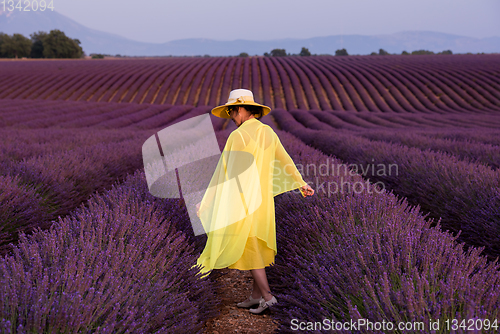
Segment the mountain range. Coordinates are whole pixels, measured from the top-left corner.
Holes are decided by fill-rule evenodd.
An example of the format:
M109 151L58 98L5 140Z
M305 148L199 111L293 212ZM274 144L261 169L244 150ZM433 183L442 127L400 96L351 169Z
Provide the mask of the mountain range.
M7 11L0 10L0 32L8 34L19 33L28 37L32 32L43 31L48 32L53 29L58 29L64 32L67 36L80 40L85 54L98 53L114 55L118 54L130 56L192 56L199 55L222 56L239 55L242 51L252 55L261 55L276 48L284 49L289 53L299 53L302 47L307 47L312 54L330 54L334 55L336 50L345 48L350 55L362 55L377 52L382 49L390 53L400 54L403 50L410 52L417 50L428 50L436 53L446 50L450 50L454 53L500 53L500 37L476 38L430 31L404 31L392 34L374 35L334 35L302 39L288 38L262 41L246 40L241 39L229 41L224 41L200 38L195 38L176 40L163 43L146 43L133 40L117 35L92 29L82 25L58 12L49 10L33 12Z

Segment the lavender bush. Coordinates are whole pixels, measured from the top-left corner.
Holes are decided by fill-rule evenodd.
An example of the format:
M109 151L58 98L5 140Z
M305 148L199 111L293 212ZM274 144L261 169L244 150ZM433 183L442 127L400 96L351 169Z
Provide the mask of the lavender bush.
M28 230L42 221L46 221L49 217L46 208L46 204L44 200L33 188L23 186L19 183L21 181L17 175L13 177L0 175L0 245L4 245L0 250L4 247L3 252L6 252L6 244L14 239L13 236L18 234L19 232Z
M150 134L150 130L141 131L134 129L112 129L106 130L91 128L81 128L63 129L59 128L33 129L2 128L0 131L2 138L2 144L0 147L0 161L4 162L8 160L15 161L19 161L38 156L55 154L85 147L91 147L100 144L118 143Z
M462 231L458 239L472 245L485 248L485 254L492 260L500 255L500 174L486 166L460 160L449 154L425 151L400 145L381 142L373 142L367 139L344 132L318 131L306 129L285 111L279 109L275 116L282 129L292 132L307 144L317 148L325 153L334 155L348 164L360 165L364 167L381 164L386 167L392 164L397 165L397 172L378 173L374 168L365 168L364 177L383 183L386 188L407 199L411 205L420 205L422 209L428 212L430 217L437 219L442 218L442 228L457 233Z
M188 238L179 228L186 224L185 208L179 206L177 200L156 200L147 193L147 185L143 173L139 171L120 186L113 185L111 190L102 195L93 195L86 205L82 206L66 217L60 219L47 231L38 230L32 235L21 234L20 242L14 248L14 254L0 259L0 327L4 333L51 333L58 332L113 333L137 332L146 333L181 333L192 332L201 333L204 321L216 315L218 304L214 294L213 282L207 279L200 279L197 268L191 268L196 262L197 254Z
M131 139L116 143L99 144L91 147L83 147L58 153L32 157L18 162L14 161L5 161L0 165L3 173L11 178L16 177L16 182L0 183L0 194L26 193L26 203L37 204L32 207L15 204L20 201L16 196L8 195L0 196L0 203L2 207L0 217L3 218L0 222L2 233L0 240L2 253L8 252L10 248L5 245L16 240L18 230L28 232L35 227L47 228L50 224L50 220L55 219L59 216L67 214L90 196L94 191L101 191L105 189L118 179L125 177L128 173L141 167L141 153L142 135ZM32 214L34 209L37 214Z
M381 130L377 131L367 131L359 134L368 139L393 143L399 143L411 147L415 147L424 150L429 149L438 152L445 152L453 155L463 160L479 163L483 163L495 170L500 167L500 147L482 143L472 142L467 139L463 140L430 138L413 132L406 131L402 132L391 130Z
M275 316L280 322L279 332L293 333L291 320L321 322L325 319L337 321L348 321L363 318L372 321L421 321L427 326L431 320L440 320L441 329L433 333L450 333L442 327L446 319L472 319L479 318L500 321L500 271L500 265L480 255L481 250L470 247L467 253L450 233L440 231L439 223L431 228L432 220L427 221L417 207L410 207L405 200L387 192L335 193L328 197L320 190L313 197L304 199L296 194L286 193L276 197L276 209L278 252L275 265L269 271L269 279L279 302ZM278 133L294 162L304 165L322 163L328 158L337 164L342 162L308 147L292 136L283 132ZM320 182L340 182L338 175L309 174L310 178L318 177ZM362 178L358 175L343 175L344 180L353 184ZM498 331L490 328L482 333L495 333ZM354 331L344 333L368 333L373 331ZM432 333L426 326L425 333ZM410 331L394 331L401 333Z
M433 138L445 139L465 141L466 140L471 141L498 146L500 146L500 136L498 136L498 129L489 131L485 129L450 129L447 131L421 131L422 134Z

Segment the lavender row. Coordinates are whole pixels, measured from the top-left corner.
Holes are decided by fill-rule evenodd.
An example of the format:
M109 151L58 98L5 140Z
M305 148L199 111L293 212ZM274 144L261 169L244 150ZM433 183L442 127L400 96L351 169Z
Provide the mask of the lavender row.
M178 76L175 80L176 80L173 85L175 88L170 90L167 97L166 96L167 101L171 99L175 99L175 105L181 105L185 104L185 99L188 95L187 92L192 92L198 90L200 86L192 87L191 83L193 82L193 77L204 77L208 69L214 65L215 59L207 59L207 61L202 63L193 64L185 70L185 72ZM181 96L177 95L181 92ZM179 91L177 88L179 86ZM176 98L176 94L178 98Z
M493 98L489 102L485 97L477 93L472 97L468 94L475 89L469 86L470 85L477 87L473 80L464 84L464 80L460 80L459 84L455 84L448 79L449 75L440 73L444 69L441 64L442 60L435 57L429 57L421 59L417 61L412 60L406 63L404 56L390 60L391 71L379 71L387 68L387 60L383 60L379 62L367 63L360 62L358 57L345 60L349 65L345 67L349 69L360 67L365 68L378 67L378 73L387 74L397 73L408 79L412 83L408 86L414 86L421 94L415 94L419 99L428 109L439 113L446 112L456 113L457 112L463 112L468 113L473 112L482 113L485 105L488 105L488 109L495 110L499 110L498 97L486 92L488 98ZM472 70L475 67L476 76L480 72L485 72L486 77L493 74L490 67L479 70L479 62L470 62L468 70ZM449 63L446 69L458 75L461 79L461 71L465 70L465 67L448 66L456 59L450 57L446 57ZM402 91L405 85L401 82L396 82L394 86ZM392 86L382 86L383 89L389 89L394 87ZM327 62L332 63L330 59L325 59ZM494 91L494 83L490 91ZM485 94L485 90L481 90L481 94ZM483 77L480 73L478 77ZM474 99L479 98L479 101Z
M175 104L177 99L177 94L180 90L183 84L188 85L188 83L183 83L184 79L191 78L188 73L195 73L208 64L212 60L208 59L205 59L199 62L187 62L184 67L179 67L176 71L174 75L168 76L162 84L159 90L153 103L158 104L168 103L171 104Z
M94 195L86 204L53 224L49 231L38 231L29 236L22 234L19 243L14 247L13 256L0 258L0 327L2 333L65 332L94 333L124 333L128 332L145 333L202 333L204 322L218 314L217 309L220 301L215 294L215 286L211 280L199 278L198 269L194 268L201 243L193 244L191 238L183 232L188 224L185 208L176 200L155 199L149 194L144 174L139 170L121 185L113 185L112 189L101 195Z
M7 129L11 127L18 129L61 128L76 128L111 129L129 129L146 130L160 128L168 125L187 115L194 117L205 113L209 113L211 108L206 106L196 107L188 105L175 106L165 105L130 104L110 103L78 102L54 101L41 101L37 102L26 100L2 100L0 107L0 127ZM220 130L225 120L210 115L216 130Z
M447 114L441 115L409 114L381 113L376 113L365 111L361 112L333 111L326 111L314 110L308 111L296 109L289 110L295 118L306 127L312 127L308 124L320 122L325 124L318 126L325 130L327 126L337 129L344 129L364 131L366 129L401 129L424 130L428 128L484 128L498 129L500 126L500 115L451 115Z
M469 298L470 300L482 302L489 303L485 308L485 312L489 311L492 306L493 309L498 308L498 296L493 293L490 294L490 299L487 299L488 294L489 290L488 291L489 286L496 284L497 280L491 278L497 276L492 276L492 270L490 270L485 273L481 275L475 272L471 279L471 285L472 286L476 286L472 284L476 284L481 286L485 286L486 291L485 295L469 296L475 298ZM316 166L320 163L322 163L325 156L321 155L316 151L309 148L302 144L298 143L298 141L295 141L301 150L295 150L287 144L285 144L288 150L293 157L295 161L304 163L311 162L315 164ZM282 305L284 306L282 320L282 325L285 326L289 325L291 317L285 313L288 312L296 312L297 310L293 306L297 300L300 296L296 288L297 284L293 285L282 285L288 287L288 290L284 290L284 295L279 295L278 298L283 301ZM284 270L283 273L287 273L292 272L292 275L286 275L286 278L290 277L291 280L296 280L298 276L299 278L309 274L312 272L310 267L310 263L308 262L308 258L306 253L302 252L299 257L305 260L301 262L301 268L308 268L303 271L297 271L297 267L290 266L294 263L294 258L286 256L284 263L290 264L285 272ZM146 203L151 203L152 199L145 196L141 195L140 199L136 201L132 198L128 197L115 202L119 202L119 205L114 206L121 213L126 213L130 212L129 211L126 206L131 204L135 207L140 208ZM105 222L116 222L120 223L121 220L127 220L128 215L125 217L119 216L118 219L114 219L113 220L114 216L110 214L99 214L99 208L95 206L89 205L90 209L88 213L80 214L76 215L79 217L87 217L90 215L93 217L103 217ZM445 276L437 278L438 282L435 282L435 287L439 286L448 279L453 279L453 275L455 274L460 276L464 274L464 270L460 271L461 268L453 268L452 267L453 271L448 271L447 268L441 268L437 267L442 270L441 272ZM472 269L477 269L482 271L483 267L481 260L477 256L477 254L472 254L472 260L468 261L462 257L458 256L454 253L454 249L452 249L451 254L447 253L444 255L447 259L451 257L456 259L458 261L451 263L471 263L471 261L476 260L479 262L479 265ZM145 182L142 176L140 182L136 182L134 186L132 186L130 190L124 192L129 196L136 194L147 194L147 190L145 186ZM361 290L365 292L365 294L370 292L370 286L366 284L361 280L358 279L362 276L358 274L360 273L356 273L352 275L362 284L356 284L358 289L356 292ZM307 280L302 280L295 283L300 283L304 285L304 289L308 291L314 291L311 289L318 289L318 285L321 288L325 288L326 285L321 286L312 282L312 286L308 286ZM453 292L457 291L461 292L471 291L470 287L466 287L462 284L457 287L455 286L449 290ZM67 260L61 261L67 266L60 272L67 272L66 268L71 265L75 262L80 263L81 261L76 260L70 256L68 262L64 262ZM405 303L400 304L400 311L410 316L412 314L412 310L407 307ZM328 310L332 308L337 306L337 303L335 303L335 299L329 301L331 302L330 307L327 303L323 308L323 312L328 312ZM284 143L292 142L293 138L291 136L287 136L283 133L279 133L281 139L282 138ZM114 328L120 328L123 324L121 323L113 324L111 319L108 323L110 327L116 326L109 330L117 331ZM303 219L294 219L288 224L291 228L295 228L299 225L297 222ZM362 313L363 316L370 319L376 319L377 316L380 317L380 314L373 314L371 315ZM311 203L307 208L309 213L313 212L314 208L319 203ZM305 314L310 311L310 306L303 304L301 305L306 306L299 312ZM88 319L83 319L82 315L78 317L75 315L72 316L77 320L72 321L80 321L88 323ZM173 329L169 328L170 332L193 330L190 328L183 328ZM167 213L173 211L167 207L163 210L159 216L164 217ZM407 235L406 230L402 231L397 231L397 235L401 237ZM97 261L98 268L108 268L106 263L101 263ZM76 225L80 228L86 228L87 230L87 225L82 224L79 219ZM127 268L128 262L127 264L126 260L124 264L121 263L113 268L118 268L122 267ZM30 291L30 289L27 289L25 285L21 285L18 290L21 291ZM414 298L417 296L409 294L413 291L409 290L403 292L408 293L408 301L410 298ZM387 247L392 247L392 240L384 240L388 245L382 244ZM442 233L440 231L439 234L436 238L436 240L443 241ZM209 300L213 300L213 298L208 298L200 303L200 305L207 304ZM187 226L186 221L187 220L183 220L179 222L179 226ZM445 304L439 311L443 312L450 308ZM321 318L317 318L313 317L311 318L307 315L301 319L310 319L314 320L317 319L322 320ZM321 192L320 187L313 186L317 191L317 195L320 196ZM149 244L147 243L153 244L153 249L155 249L155 245L154 242L149 242L148 237L144 244L145 245ZM355 177L353 178L349 178L353 181L361 181L361 177ZM132 223L127 225L137 225L142 226L141 224L137 224L137 222L134 218ZM36 304L35 300L39 300L38 296L32 299L31 304ZM61 236L71 235L72 234L66 231L62 231L67 233L62 233L61 232ZM380 202L385 203L388 199L383 196ZM39 244L32 246L37 249L40 248L44 249L48 247L39 247ZM490 280L485 282L481 280L486 276L488 276ZM309 178L315 175L307 175L306 173L305 178L309 182ZM394 289L398 289L398 285L397 282L392 285ZM315 232L310 229L306 226L305 232ZM144 274L147 275L151 273L151 271L146 273L141 271L138 275ZM282 197L277 197L277 209L279 206L279 201ZM463 315L468 310L465 304L463 308L464 310ZM297 250L305 250L307 247L298 247ZM327 289L324 295L328 299L329 297ZM148 331L148 329L143 329L139 327L138 331ZM343 198L344 195L337 194L337 198ZM134 241L140 239L138 238L134 240L133 236L132 239L125 238L125 240L132 240ZM447 249L448 244L444 243L443 249ZM139 215L134 215L133 210L129 210L132 211L131 216L137 217ZM117 251L123 251L123 248L117 247ZM344 270L349 267L343 266L339 268ZM304 211L304 208L299 206L297 209ZM61 225L69 225L65 220ZM98 320L106 324L106 320L102 319ZM135 235L140 233L133 233L136 231L132 231L131 236ZM396 211L400 213L401 209L399 206ZM405 238L401 238L401 242L407 241ZM72 245L72 242L68 242L64 245ZM391 263L388 260L387 263L378 264L381 266L384 264ZM115 277L122 277L125 275L119 275L115 275ZM426 251L422 251L420 254L423 258L423 254ZM408 255L412 257L416 254L411 253ZM77 252L70 254L80 254L77 248ZM444 298L447 302L449 294ZM316 304L314 309L320 310ZM362 208L366 206L362 204L368 204L366 203L361 203ZM3 325L10 326L6 321ZM149 230L149 226L145 228L146 232ZM416 228L416 231L421 231L421 228ZM284 233L285 236L289 234L291 230L287 232L289 233ZM118 288L116 288L114 289L118 291L123 291ZM378 300L374 299L373 304L375 304ZM138 183L142 183L142 187L138 186ZM292 214L293 210L286 210ZM278 244L286 244L279 241L278 240ZM134 269L141 266L134 265ZM279 274L283 280L285 276ZM370 303L370 301L366 299L365 303ZM83 305L87 305L87 303L79 302ZM182 321L174 318L178 323ZM120 259L126 258L126 256L121 255L122 257ZM205 293L200 293L199 296L205 295ZM91 328L92 333L97 331ZM89 235L88 238L91 239L93 235ZM302 160L298 159L299 154L301 158L302 156ZM282 234L278 234L278 237L281 238ZM345 211L350 212L349 207ZM406 228L405 225L401 225L402 228ZM315 242L314 237L310 241ZM448 264L448 262L443 261L442 263ZM123 282L119 282L120 286L124 283ZM181 307L187 308L187 306L182 305ZM93 247L93 249L100 249L97 247ZM172 249L176 249L179 247L172 247ZM403 297L404 299L407 295L405 293ZM131 270L127 271L128 272L133 271L130 265ZM277 211L277 216L281 213ZM312 253L317 254L317 250ZM172 260L172 264L177 264L173 262L175 260ZM300 205L305 204L302 202L300 202ZM60 277L64 275L55 276L55 277ZM59 314L56 309L54 312ZM467 297L470 295L463 294ZM226 135L227 135L229 131L226 131ZM161 201L157 203L165 203ZM399 222L395 219L395 223ZM153 233L157 230L153 229ZM74 235L78 235L78 233L74 233ZM306 233L302 234L307 236L307 233ZM348 275L348 273L344 273L344 275ZM128 279L127 275L124 279ZM190 291L194 290L191 287ZM349 298L349 295L346 291L346 293ZM117 237L113 239L120 239ZM425 257L428 258L427 253ZM93 269L96 267L89 267ZM29 276L27 273L26 275L28 278ZM331 208L328 212L332 211ZM165 325L171 324L170 322ZM394 197L392 197L392 198L394 202ZM97 238L97 242L100 240ZM50 244L48 241L46 244ZM50 256L46 257L50 259ZM64 259L64 256L60 257ZM99 256L98 259L102 259ZM186 268L190 268L187 265ZM388 269L385 266L384 269ZM147 271L150 268L146 268ZM31 284L28 282L28 286ZM300 319L301 317L295 317ZM72 322L71 324L73 324L76 322ZM64 332L64 329L60 330ZM360 265L359 261L357 264ZM344 220L339 220L342 222ZM416 245L415 243L411 245ZM115 311L118 313L120 311ZM352 245L353 243L348 244ZM29 251L26 251L27 254ZM494 317L494 313L489 313L493 314ZM92 209L96 208L96 210ZM83 275L79 275L80 277ZM429 301L433 299L429 299ZM471 305L470 303L467 305ZM121 317L122 319L125 317ZM329 202L329 200L326 201ZM404 212L404 206L403 209ZM280 212L283 213L283 211ZM92 258L92 256L89 257ZM37 271L40 272L40 270ZM111 273L114 274L114 272ZM110 305L109 304L104 305ZM379 212L381 211L376 211ZM344 218L346 217L341 217ZM317 245L320 246L322 245ZM382 268L377 268L380 269ZM419 278L421 277L416 277ZM274 282L274 277L273 280ZM375 321L377 320L372 320Z
M237 87L241 86L236 81L239 80L239 76L233 75L234 70L237 66L236 64L242 60L241 56L230 60L229 64L225 69L223 76L222 85L218 95L215 96L215 102L210 99L209 106L219 105L223 104L227 102L227 92L232 91L233 87Z
M479 86L476 82L477 79L471 79L461 71L444 70L435 64L430 64L428 71L422 72L426 81L434 83L438 89L436 89L438 96L454 110L477 111L481 109L484 105L493 110L499 110L498 105L498 90L496 93L490 85L485 85L486 89L482 89L483 81ZM411 64L404 69L416 71L420 70L417 65ZM481 77L476 73L476 78ZM433 87L432 83L429 87Z
M142 69L140 68L131 73L131 72L127 71L128 77L124 83L124 84L119 85L119 88L113 97L109 102L118 102L131 101L135 95L141 83L143 82L150 76L157 72L157 67L152 64L148 64L150 65Z
M274 110L274 117L282 129L296 135L307 144L319 149L326 154L334 155L348 164L354 164L356 169L366 177L383 183L386 188L407 199L410 204L419 205L433 218L442 218L442 227L456 233L461 232L458 240L474 246L485 247L485 254L492 259L500 255L500 195L498 191L500 180L500 174L483 165L462 161L449 154L425 151L396 144L377 142L346 133L308 129L298 122L286 110Z
M471 115L426 115L419 114L415 115L387 113L358 112L354 113L345 111L325 111L313 110L309 111L297 109L293 109L289 111L294 117L298 121L307 128L323 130L344 129L362 131L366 129L401 129L424 130L428 128L456 128L460 127L469 128L490 128L495 129L500 126L500 116L484 115L474 117Z
M141 167L141 150L142 144L147 137L143 132L130 139L115 143L104 143L51 154L36 156L20 161L2 161L1 168L2 175L0 198L2 204L0 208L0 242L2 253L8 252L7 244L16 240L19 232L28 232L37 227L46 228L50 225L51 220L66 214L79 205L96 191L101 191L105 189L118 179Z
M259 58L255 61L259 63L258 64L259 72L258 73L260 76L262 84L259 88L262 92L261 99L255 101L261 101L265 105L274 105L274 101L271 95L272 88L271 85L271 79L270 75L269 70L263 58Z
M83 65L80 61L46 63L37 61L29 64L11 64L0 67L0 74L10 85L0 84L0 98L63 100L99 102L116 102L177 105L214 106L227 100L220 93L238 87L254 90L256 101L267 101L272 108L359 111L436 114L484 114L500 111L499 83L494 74L500 60L498 55L435 55L419 59L415 57L395 56L388 60L381 57L355 56L344 58L326 56L269 58L265 57L251 57L235 60L229 57L195 58L178 58L142 60L108 60L105 67L96 62Z
M280 321L280 332L296 332L298 328L292 328L291 319L304 322L320 322L326 319L349 322L351 318L364 318L373 322L406 320L423 321L428 324L431 319L443 321L452 317L462 319L475 317L499 321L500 294L496 288L500 281L499 266L488 263L486 257L480 255L481 251L470 247L468 254L450 233L440 231L440 225L431 228L432 221L427 221L417 207L409 207L405 199L401 200L391 193L375 191L376 185L366 183L360 175L324 175L320 170L322 164L341 165L341 161L309 147L293 136L282 131L275 130L307 182L316 190L315 197L304 199L297 193L290 192L275 197L277 225L278 251L275 263L268 272L273 292L279 300L274 317ZM368 184L361 193L349 189L362 184ZM480 294L474 293L473 286L483 286ZM477 312L474 305L483 305ZM226 137L233 129L226 129ZM431 261L429 253L434 254ZM414 284L421 288L413 288Z
M374 131L358 132L360 136L376 141L382 141L392 143L398 143L410 147L414 147L423 150L430 150L438 152L445 152L455 156L463 160L478 163L482 163L489 166L496 171L500 166L500 147L489 144L484 144L470 141L466 139L462 141L445 139L431 138L413 132L403 131L395 131L384 130L380 131ZM481 129L475 131L482 133Z
M123 129L117 130L113 129L105 130L101 129L85 128L61 129L61 128L36 129L22 129L2 128L0 131L2 138L2 146L0 146L0 166L7 164L8 161L19 161L39 156L52 155L85 147L90 147L101 144L117 143L125 141L139 134L139 130ZM143 133L150 133L148 130Z
M432 93L427 95L432 99L434 104L442 109L453 113L459 111L469 113L482 109L482 104L486 105L493 110L498 110L495 97L493 97L487 91L483 90L472 81L469 81L460 79L459 85L456 84L456 80L450 80L450 75L441 75L441 69L430 64L429 69L422 71L422 68L409 63L404 69L406 73L396 68L392 71L380 71L380 65L370 66L358 62L356 68L368 75L371 73L376 76L381 84L373 85L380 91L381 96L386 90L390 90L398 103L402 104L403 100L394 92L400 90L404 90L404 86L399 82L394 80L390 82L383 76L390 76L393 72L398 72L405 76L408 71L411 70L411 76L415 79L420 79L420 84L415 84L422 90L429 89L422 83L426 82L428 86L432 89ZM396 107L391 105L392 110L402 112L406 110ZM385 94L387 97L386 102L391 102L391 95ZM482 95L475 91L477 88L482 94L486 94L486 98ZM374 93L373 97L374 99L378 96ZM436 86L427 82L434 82ZM470 104L463 102L467 100ZM463 85L464 81L468 85ZM487 100L491 97L492 101ZM409 109L413 112L418 111ZM462 78L461 74L457 75Z
M135 101L138 103L155 103L156 99L162 99L164 95L160 94L161 90L168 88L171 79L175 78L178 73L180 69L184 68L190 64L182 60L166 64L161 67L161 71L158 71L158 75L155 75L155 79L151 78L139 89L142 93L141 95L137 94Z
M342 165L341 161L309 147L288 133L277 131L289 155L303 171L304 180L316 190L315 196L303 199L299 194L291 192L275 197L278 253L275 263L267 273L278 302L275 316L280 322L279 332L298 332L291 319L303 324L329 320L347 322L363 318L372 322L393 322L404 321L423 322L427 327L431 320L443 322L450 318L463 319L481 318L499 322L500 293L497 288L500 283L500 265L488 262L479 249L471 247L467 253L449 232L442 232L439 225L432 227L433 221L427 221L418 207L410 207L406 201L371 184L372 189L361 176L348 173L343 175L323 174L320 168L321 164ZM367 184L361 192L350 189L356 185ZM365 331L346 330L342 333L360 333ZM483 333L496 333L495 329L491 328ZM328 193L325 188L339 189ZM336 188L343 184L345 188ZM425 332L432 332L426 327Z
M204 321L215 315L219 300L214 297L212 284L194 279L198 272L192 268L206 241L206 236L194 237L184 205L182 200L167 200L155 198L149 194L142 167L123 184L102 195L94 195L86 206L77 210L53 225L48 232L36 232L29 240L21 233L21 241L13 251L15 260L25 261L25 253L19 255L19 251L37 255L51 267L50 272L55 277L61 277L60 272L71 272L92 271L95 265L104 271L110 270L115 279L91 272L98 280L82 279L70 282L62 280L47 282L33 294L22 300L14 298L6 308L14 312L6 315L0 313L0 327L4 332L43 331L40 326L50 332L78 328L85 332L122 332L122 328L137 326L137 331L180 333L195 330L200 333ZM8 278L1 283L6 295L33 290L34 280L26 280L14 286ZM68 300L68 296L79 298L78 304L84 306L86 312L75 314L61 311L76 301ZM30 304L35 315L16 317L16 309L21 309ZM159 241L158 236L162 232L175 234L175 240ZM154 279L158 286L144 285L144 279L137 279L137 275ZM130 314L128 320L123 316L124 312L139 303L141 308ZM66 294L53 296L52 292L65 285ZM23 268L31 274L40 275L31 266L31 262ZM135 296L127 301L129 289L133 284L133 291L142 296ZM138 319L147 308L155 310L154 314ZM11 274L15 269L16 263L11 261L5 269ZM123 237L114 235L117 231L120 235L124 229L127 248L123 249ZM50 309L43 307L47 300L58 302ZM83 243L78 231L88 231L96 233L88 233ZM75 244L86 251L67 254L75 250ZM219 147L223 149L223 139L218 132ZM113 257L118 258L118 264L110 264ZM160 232L155 226L157 222L163 226ZM148 216L141 221L141 215L145 211ZM103 297L99 296L99 290L106 290ZM42 270L39 260L35 269ZM96 307L102 310L94 317ZM84 292L85 288L92 292L91 296ZM103 243L108 249L98 249ZM103 258L103 250L110 256ZM0 300L8 302L0 293ZM105 310L110 307L114 308L110 313ZM77 241L68 240L67 234ZM109 243L112 237L117 244ZM117 290L119 295L109 295ZM75 263L81 263L76 270ZM36 248L28 251L26 247ZM168 289L158 290L160 286ZM117 308L115 302L121 303ZM141 239L145 233L145 240Z
M199 87L201 87L199 92L198 101L197 100L196 105L203 106L207 106L210 101L214 102L216 96L218 92L217 90L213 89L213 87L219 87L221 84L221 79L220 74L223 69L227 66L229 59L220 58L211 66L203 77L203 84L198 86L194 85L190 85L190 90L195 94ZM183 100L175 102L178 104L186 104ZM216 76L216 71L220 75ZM215 106L215 102L211 105ZM191 104L195 104L195 103L188 103Z
M360 96L357 100L358 108L362 110L379 111L387 112L391 110L387 105L387 104L375 90L373 86L357 68L357 64L354 66L350 66L347 68L338 67L337 71L341 73L345 78L349 82L353 84L356 94ZM404 112L400 106L396 105L396 108L391 111L402 112ZM385 91L385 87L383 87L383 91Z
M52 101L43 101L43 104L38 106L32 106L26 101L19 101L14 109L12 106L4 107L3 102L9 100L2 100L2 105L0 108L0 127L12 127L12 126L24 128L47 127L61 124L85 117L89 117L103 115L121 115L122 113L132 112L142 109L148 106L118 104L74 102Z
M421 131L420 133L431 138L442 139L454 140L461 141L472 141L474 142L488 144L496 146L500 146L500 137L497 129L489 131L483 130L479 132L479 131L464 129L451 129L443 131L430 131L426 128L425 131Z
M309 105L312 102L307 103L307 98L304 91L305 87L304 88L304 83L300 81L299 76L284 58L279 57L276 58L276 62L280 63L284 70L284 75L288 76L290 79L296 104L298 109L310 109ZM316 107L318 105L312 104ZM306 83L305 85L310 88Z

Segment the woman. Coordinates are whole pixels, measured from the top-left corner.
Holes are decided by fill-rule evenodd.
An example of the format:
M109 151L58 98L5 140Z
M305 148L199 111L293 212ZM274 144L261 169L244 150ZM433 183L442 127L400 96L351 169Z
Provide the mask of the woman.
M303 179L292 160L283 147L278 137L271 127L258 120L270 112L270 108L254 102L252 92L243 88L231 91L227 104L212 109L214 116L231 119L239 127L230 134L209 186L202 200L197 206L198 215L204 226L208 237L205 248L197 262L205 273L213 269L227 268L243 270L250 270L254 280L252 294L248 299L238 304L239 307L259 306L249 310L252 314L260 314L278 301L271 293L264 268L272 264L277 253L275 225L274 196L284 192L299 188L303 197L312 196L315 192Z

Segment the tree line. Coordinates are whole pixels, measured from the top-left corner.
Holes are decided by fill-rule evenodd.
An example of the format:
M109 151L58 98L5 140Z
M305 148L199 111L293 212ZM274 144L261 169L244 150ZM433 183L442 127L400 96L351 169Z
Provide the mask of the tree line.
M84 53L80 45L82 43L77 39L72 39L66 36L64 32L54 29L48 33L41 31L30 34L30 39L21 34L16 34L10 35L0 32L0 58L20 58L24 57L29 58L82 58Z
M267 57L272 57L295 56L312 56L311 52L303 46L299 54L293 54L287 53L285 49L274 49L269 52L265 52L263 55ZM401 55L414 55L431 54L435 54L434 52L426 50L417 50L410 53L406 51L402 51ZM335 52L335 56L347 56L349 55L346 49L344 48L342 49L337 49ZM373 52L369 55L392 55L383 49L379 49L379 52ZM453 54L451 50L445 50L436 54ZM239 57L249 57L248 53L244 52L239 54ZM323 55L331 55L329 54L320 54Z

